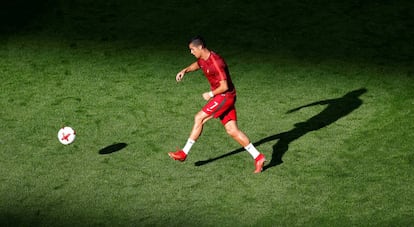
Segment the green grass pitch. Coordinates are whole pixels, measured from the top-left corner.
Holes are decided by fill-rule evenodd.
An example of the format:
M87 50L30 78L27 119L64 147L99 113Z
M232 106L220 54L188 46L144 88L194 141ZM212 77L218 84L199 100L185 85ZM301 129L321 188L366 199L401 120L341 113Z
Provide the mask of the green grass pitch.
M321 1L312 5L303 1L266 1L253 4L242 1L207 1L196 3L189 1L36 1L24 7L11 6L10 12L1 11L12 23L2 22L0 47L0 226L409 226L414 225L414 93L413 46L409 45L413 32L407 29L413 16L405 9L413 4L402 1L385 4L353 2ZM166 153L183 146L191 129L194 115L204 104L201 94L208 90L208 84L201 72L187 74L182 83L175 83L175 74L194 60L186 46L186 39L199 33L205 36L210 47L226 59L238 92L237 107L240 127L267 157L265 171L255 175L252 157L229 137L218 120L209 121L186 161L182 163L171 160ZM57 132L62 125L72 126L78 133L74 144L66 146L58 143Z

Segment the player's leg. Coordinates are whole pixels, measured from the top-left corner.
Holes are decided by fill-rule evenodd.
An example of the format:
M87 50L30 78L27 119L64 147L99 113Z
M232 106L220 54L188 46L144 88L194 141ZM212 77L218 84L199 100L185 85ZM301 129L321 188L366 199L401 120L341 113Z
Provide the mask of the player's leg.
M227 103L233 104L233 101L229 101L234 99L232 97L228 98L227 96L223 95L217 95L208 102L202 109L202 110L197 113L194 118L194 124L189 137L183 149L175 152L168 152L169 156L175 160L184 161L191 148L195 142L201 134L203 129L203 125L210 119L214 117L219 117L228 107Z
M227 133L242 146L245 147L250 144L250 141L248 137L238 128L237 123L235 120L229 120L224 126ZM255 158L254 156L253 158Z
M201 134L203 129L203 125L210 119L214 116L206 114L204 111L200 111L195 115L194 120L194 124L191 132L189 138L190 139L194 141L196 141L199 137Z
M255 173L258 173L262 171L265 160L265 156L259 152L251 142L244 132L243 132L238 128L236 120L230 120L225 123L224 127L225 127L227 133L242 146L246 149L253 158L255 161Z
M190 135L185 145L182 150L179 150L175 152L168 152L169 156L175 160L181 161L185 161L186 158L191 148L201 134L203 129L203 125L210 119L213 117L213 116L206 113L202 110L195 115L194 120L194 124L191 131Z

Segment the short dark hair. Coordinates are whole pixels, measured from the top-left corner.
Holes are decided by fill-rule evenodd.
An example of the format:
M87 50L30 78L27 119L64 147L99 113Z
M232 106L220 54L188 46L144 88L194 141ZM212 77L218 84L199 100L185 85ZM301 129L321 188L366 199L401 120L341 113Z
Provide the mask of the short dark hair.
M204 38L199 35L198 35L194 37L189 40L188 44L192 44L196 46L202 46L204 48L206 47L206 43L204 39Z

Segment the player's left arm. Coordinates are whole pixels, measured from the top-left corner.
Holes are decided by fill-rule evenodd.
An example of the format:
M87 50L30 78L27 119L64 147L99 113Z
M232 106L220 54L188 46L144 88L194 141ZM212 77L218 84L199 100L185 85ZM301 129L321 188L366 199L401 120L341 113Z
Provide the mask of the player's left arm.
M218 86L215 90L203 93L203 98L206 100L208 100L216 95L221 94L227 91L228 89L228 85L227 80L221 80L220 83L219 88Z
M221 94L227 91L228 89L227 77L226 70L226 65L222 59L217 59L213 57L212 59L213 65L214 66L216 71L216 75L219 79L219 88L218 86L215 90L203 93L203 98L206 100L208 100L216 95Z

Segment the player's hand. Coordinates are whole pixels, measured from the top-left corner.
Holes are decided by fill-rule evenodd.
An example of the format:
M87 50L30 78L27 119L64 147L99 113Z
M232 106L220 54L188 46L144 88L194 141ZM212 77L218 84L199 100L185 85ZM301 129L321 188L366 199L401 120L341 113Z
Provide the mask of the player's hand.
M181 81L184 76L185 72L185 70L180 71L179 73L177 73L176 77L176 81L179 82Z
M207 101L210 100L211 96L210 98L209 92L206 92L202 94L203 98Z

